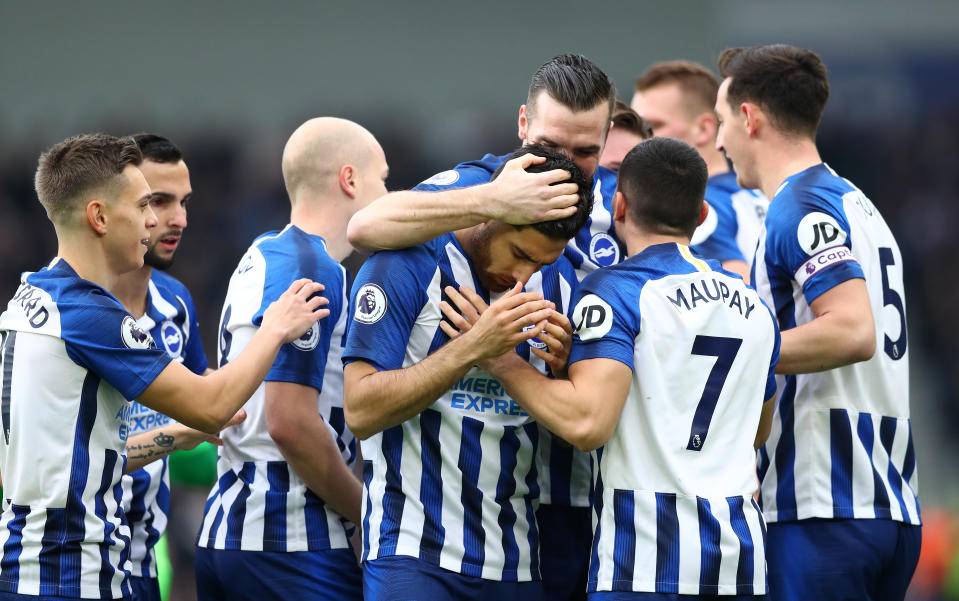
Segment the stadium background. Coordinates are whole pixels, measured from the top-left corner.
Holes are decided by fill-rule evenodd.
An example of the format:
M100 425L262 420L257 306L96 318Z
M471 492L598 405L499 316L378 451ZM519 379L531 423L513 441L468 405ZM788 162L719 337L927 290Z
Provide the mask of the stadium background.
M182 148L191 171L194 193L187 232L171 272L188 286L195 298L208 354L214 360L219 310L230 272L254 235L285 225L289 213L278 165L283 144L296 125L312 116L337 114L367 126L381 140L391 167L390 188L407 188L434 173L488 151L505 152L517 145L515 119L532 71L556 53L571 51L586 53L608 73L628 102L636 76L652 61L689 58L714 68L719 51L728 46L784 42L816 49L829 67L832 91L818 143L825 160L865 191L882 211L896 235L904 255L911 358L912 407L926 529L923 563L911 593L915 599L959 598L959 561L952 559L952 592L942 590L949 558L956 558L959 506L959 446L955 434L959 421L959 283L954 232L959 214L959 3L953 0L779 3L746 1L598 2L484 2L482 7L439 2L264 2L237 0L227 4L175 0L152 4L0 1L0 297L11 297L21 270L38 268L56 253L55 236L31 188L36 159L41 150L69 135L98 130L120 135L147 130L170 137Z

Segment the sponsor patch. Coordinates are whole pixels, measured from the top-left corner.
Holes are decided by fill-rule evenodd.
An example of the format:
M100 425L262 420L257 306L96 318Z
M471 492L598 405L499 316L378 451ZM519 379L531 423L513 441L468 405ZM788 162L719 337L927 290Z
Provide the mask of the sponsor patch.
M849 262L858 262L853 255L850 249L845 246L835 246L823 250L812 257L800 266L798 270L794 273L794 278L802 288L806 281L817 273L835 264Z
M694 232L689 245L694 246L705 242L715 231L718 225L718 215L712 206L704 201L708 209L707 215L703 223L698 226Z
M601 338L610 331L613 321L613 312L611 306L595 294L586 294L579 302L573 310L575 334L582 340L589 340Z
M594 235L590 241L589 250L590 257L595 264L601 267L609 266L619 262L620 254L620 250L618 245L612 236L604 232L601 232Z
M450 185L458 181L460 174L457 170L448 170L436 174L430 178L424 181L421 185L430 185L441 186Z
M294 347L302 351L311 351L317 347L319 340L319 322L315 322L301 337L291 342Z
M388 301L385 292L378 286L374 284L366 284L359 291L357 295L354 315L354 319L360 323L369 324L375 323L381 319L387 310Z
M159 331L162 342L168 354L174 359L178 358L182 355L183 347L183 335L179 327L173 321L167 320L162 323Z
M153 338L148 332L139 327L132 316L128 315L123 318L120 326L121 332L121 338L125 346L131 349L146 349L153 348L155 345Z
M797 239L800 246L806 254L812 256L823 250L841 245L846 241L846 233L832 216L821 212L814 212L806 215L802 218L797 229Z

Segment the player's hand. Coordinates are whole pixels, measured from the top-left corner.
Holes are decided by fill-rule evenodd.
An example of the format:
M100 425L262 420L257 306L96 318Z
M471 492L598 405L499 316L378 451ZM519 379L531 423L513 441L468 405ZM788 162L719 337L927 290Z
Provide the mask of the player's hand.
M234 426L244 421L247 417L247 413L242 409L240 409L222 429L226 429ZM204 433L204 441L209 442L218 446L222 446L223 442L219 436L212 436Z
M189 427L178 423L166 428L156 430L157 436L154 440L158 446L168 446L161 442L160 438L165 437L171 444L175 445L175 450L192 450L203 442L209 442L221 446L223 442L221 438ZM240 409L223 428L224 429L240 423L246 419L247 415L244 409Z
M543 163L547 159L531 154L527 154L508 161L499 176L489 184L492 197L488 204L490 218L496 219L517 225L521 225L564 218L575 214L578 198L578 185L572 182L558 183L569 179L570 175L566 170L556 169L540 173L529 173L524 170L531 165Z
M546 362L554 376L560 378L565 378L572 343L573 329L569 319L562 313L555 311L550 315L545 327L541 332L537 333L535 337L546 345L547 349L541 349L531 346L531 352Z
M283 294L267 308L264 314L261 328L270 327L280 332L284 343L292 342L303 335L320 319L329 315L329 309L321 308L329 304L329 300L319 295L324 289L323 285L307 279L300 279L293 282Z
M487 307L481 297L467 287L462 287L457 291L451 287L446 288L446 293L457 307L462 307L458 316L447 303L441 303L441 310L459 330L462 336L471 338L471 347L477 355L477 361L501 355L509 351L519 344L533 337L547 325L549 316L553 313L554 303L544 300L540 293L522 292L522 284L518 283L497 301ZM453 338L458 331L452 325L441 322L442 330Z

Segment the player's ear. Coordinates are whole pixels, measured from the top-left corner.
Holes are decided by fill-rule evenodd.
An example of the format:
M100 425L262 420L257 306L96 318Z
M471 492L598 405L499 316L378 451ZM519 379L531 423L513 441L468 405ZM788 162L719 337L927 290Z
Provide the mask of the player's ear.
M696 129L695 144L697 147L710 144L715 140L717 132L717 123L715 115L710 112L703 112L696 118Z
M750 137L754 137L758 131L759 127L759 123L762 113L761 109L756 104L745 102L740 105L740 109L745 122L746 133Z
M625 197L621 191L617 190L612 200L613 218L615 222L625 223L625 219L627 204Z
M338 175L338 184L343 192L352 199L355 199L356 195L356 190L357 176L356 169L353 165L347 164L340 167Z
M701 225L705 220L708 215L710 209L709 204L704 201L701 208L700 212L699 221L697 225Z
M518 122L518 136L520 140L524 142L527 141L528 123L527 107L524 103L519 109Z
M91 199L85 207L84 217L89 225L95 233L101 236L106 234L107 230L108 220L106 213L106 207L104 201L97 199Z

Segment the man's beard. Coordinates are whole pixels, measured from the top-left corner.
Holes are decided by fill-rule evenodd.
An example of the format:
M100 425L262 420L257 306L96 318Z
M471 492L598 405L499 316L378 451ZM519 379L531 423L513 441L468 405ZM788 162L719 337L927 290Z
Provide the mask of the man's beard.
M168 269L173 263L175 254L167 258L160 257L155 251L156 249L156 245L149 247L144 256L144 264L148 266L162 271Z

